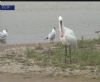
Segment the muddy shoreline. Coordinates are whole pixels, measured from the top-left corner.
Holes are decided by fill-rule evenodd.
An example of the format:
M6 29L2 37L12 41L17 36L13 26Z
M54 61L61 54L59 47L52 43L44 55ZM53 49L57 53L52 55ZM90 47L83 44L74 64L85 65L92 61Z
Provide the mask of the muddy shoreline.
M24 52L27 48L32 48L30 49L38 50L39 47L42 50L48 49L51 45L51 48L54 44L53 45L48 43L40 43L34 44L34 43L32 44L20 44L6 45L8 44L4 45L0 45L1 46L0 49L0 79L2 79L2 82L27 82L27 80L25 79L27 79L31 82L32 82L32 80L36 81L37 82L42 82L40 81L47 82L52 82L50 81L57 82L67 82L65 81L72 82L99 82L100 80L100 72L97 72L97 66L87 66L87 69L81 70L78 69L72 70L69 68L62 70L62 69L58 67L48 66L41 66L37 65L35 61L32 59L27 59L27 58ZM16 80L19 78L19 81ZM5 77L6 79L3 78ZM8 79L9 81L7 81ZM10 80L9 79L10 77Z

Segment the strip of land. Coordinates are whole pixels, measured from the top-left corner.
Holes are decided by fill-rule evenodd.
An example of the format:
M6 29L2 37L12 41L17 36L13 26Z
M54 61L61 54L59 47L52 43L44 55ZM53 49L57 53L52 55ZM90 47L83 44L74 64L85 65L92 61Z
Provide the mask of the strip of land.
M6 44L0 44L0 78L1 82L39 82L77 82L100 82L100 48L98 43L93 42L89 41L84 41L86 42L81 42L80 41L78 50L75 54L75 52L72 53L72 62L71 64L67 63L64 63L64 51L63 47L60 42L52 43L41 43L33 44L35 43L29 44L14 44L10 45ZM69 61L68 58L67 61Z

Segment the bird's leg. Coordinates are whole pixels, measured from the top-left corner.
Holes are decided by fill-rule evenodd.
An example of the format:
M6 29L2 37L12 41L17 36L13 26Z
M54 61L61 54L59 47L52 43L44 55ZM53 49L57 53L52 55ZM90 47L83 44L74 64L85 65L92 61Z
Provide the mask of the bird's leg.
M71 55L72 55L71 52L71 46L69 46L69 51L70 63L72 62Z
M53 45L54 43L53 39L52 41L51 41Z
M67 46L65 44L65 64L67 60L66 61L67 53Z
M50 41L50 46L54 45L53 44L53 41L51 39Z

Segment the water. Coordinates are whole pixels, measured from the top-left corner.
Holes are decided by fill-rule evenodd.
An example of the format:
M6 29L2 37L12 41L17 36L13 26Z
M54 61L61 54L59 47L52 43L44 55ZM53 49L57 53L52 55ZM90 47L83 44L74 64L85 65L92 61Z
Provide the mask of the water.
M95 31L100 30L100 2L64 2L38 2L32 1L34 2L1 2L1 4L7 4L15 5L15 10L13 11L0 11L0 26L1 24L0 30L4 29L2 28L7 28L8 30L9 35L7 41L8 44L25 43L46 42L46 41L43 40L51 30L55 25L57 32L56 41L60 40L59 39L58 34L58 18L57 18L60 14L63 18L64 24L65 26L70 28L74 30L76 35L78 39L81 39L82 36L87 39L90 39L97 38L97 34L94 33Z

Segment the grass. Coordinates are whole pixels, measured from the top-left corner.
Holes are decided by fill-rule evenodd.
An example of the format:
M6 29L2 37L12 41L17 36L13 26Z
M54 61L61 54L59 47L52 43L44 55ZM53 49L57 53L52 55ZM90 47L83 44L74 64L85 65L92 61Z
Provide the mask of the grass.
M98 72L100 72L100 66L99 64L97 71Z
M100 40L86 40L84 41L80 41L79 44L78 54L75 54L74 57L75 58L79 61L76 61L80 63L80 64L87 65L99 65L100 63L100 50L96 50L98 49L94 46L97 44L100 45L100 41L99 43Z
M35 60L37 63L38 64L44 66L54 66L64 68L66 68L70 66L72 68L73 68L77 69L77 65L81 65L78 67L81 69L85 69L84 65L85 66L100 65L100 50L98 50L95 48L95 44L99 44L100 46L100 39L96 39L92 40L82 40L78 41L78 43L79 49L78 47L77 52L74 52L73 50L72 55L72 62L73 63L69 64L64 63L64 57L65 59L64 53L65 55L64 46L59 43L56 43L58 44L54 46L57 48L53 49L51 49L53 48L49 49L48 53L40 53L36 52L36 50L31 49L27 48L25 52L26 56L27 54L27 58L31 59L30 58ZM40 48L42 49L40 45L39 44L39 48Z
M44 65L43 66L47 64L48 60L48 55L37 53L35 50L27 48L25 53L27 56L27 58L32 59L34 59L35 62L40 65Z

